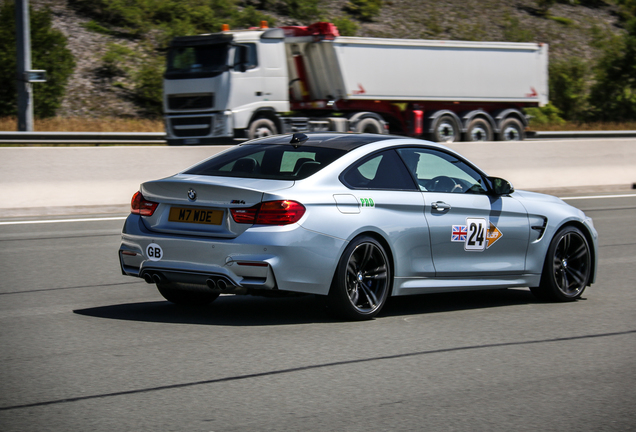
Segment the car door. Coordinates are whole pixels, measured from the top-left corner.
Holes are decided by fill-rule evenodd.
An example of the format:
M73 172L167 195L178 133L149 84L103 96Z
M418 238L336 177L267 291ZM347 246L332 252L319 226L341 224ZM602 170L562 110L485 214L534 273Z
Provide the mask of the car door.
M433 261L436 277L455 277L464 278L506 276L524 273L526 254L530 228L526 211L518 201L510 196L498 196L488 193L485 177L467 162L448 152L431 148L406 148L397 150L418 182L425 203L425 216L429 226Z
M395 286L399 287L419 278L432 278L435 274L430 251L430 240L428 228L424 214L424 204L422 195L403 162L393 148L372 154L349 167L340 177L342 182L349 188L359 204L361 218L359 225L363 227L367 226L378 227L382 230L390 244L395 266Z

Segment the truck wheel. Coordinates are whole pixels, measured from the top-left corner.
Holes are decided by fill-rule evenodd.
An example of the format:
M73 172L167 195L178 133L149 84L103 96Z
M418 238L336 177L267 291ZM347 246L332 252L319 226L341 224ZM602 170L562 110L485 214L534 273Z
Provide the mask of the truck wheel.
M459 128L454 119L449 115L443 115L436 121L433 133L433 140L436 142L454 142L459 141Z
M251 139L259 138L274 135L278 133L276 126L273 121L266 118L260 118L253 121L250 125L248 131L248 138Z
M524 139L524 132L523 127L521 123L518 119L514 118L508 118L502 122L498 139L501 141L519 141Z
M367 117L358 121L355 127L355 131L359 133L364 133L383 134L383 126L380 121L372 117Z
M476 142L481 141L493 141L493 133L492 128L490 124L486 119L478 118L474 119L469 123L466 134L466 141Z

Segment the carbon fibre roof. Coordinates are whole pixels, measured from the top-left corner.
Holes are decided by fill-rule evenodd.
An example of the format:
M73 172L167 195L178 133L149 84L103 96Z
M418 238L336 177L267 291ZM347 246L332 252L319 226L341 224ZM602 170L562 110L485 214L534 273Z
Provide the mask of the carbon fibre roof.
M315 133L306 133L308 140L303 142L300 147L305 146L329 148L339 149L349 151L368 144L386 140L400 138L392 135L385 135L361 133L324 133L319 132ZM291 145L299 146L290 142L294 134L286 134L266 137L247 142L241 145Z

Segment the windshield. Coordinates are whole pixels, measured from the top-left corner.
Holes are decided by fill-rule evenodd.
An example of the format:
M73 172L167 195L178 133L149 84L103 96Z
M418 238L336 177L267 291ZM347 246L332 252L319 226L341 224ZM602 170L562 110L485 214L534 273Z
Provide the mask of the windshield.
M189 174L213 176L285 180L300 180L308 177L328 165L347 152L341 149L318 147L308 147L302 146L295 148L290 145L269 145L255 144L238 146L229 151L207 160L189 169L185 174Z
M167 67L165 77L169 79L186 78L196 78L211 77L219 75L227 69L227 63L229 44L228 43L217 44L190 46L174 46L169 49L167 60Z

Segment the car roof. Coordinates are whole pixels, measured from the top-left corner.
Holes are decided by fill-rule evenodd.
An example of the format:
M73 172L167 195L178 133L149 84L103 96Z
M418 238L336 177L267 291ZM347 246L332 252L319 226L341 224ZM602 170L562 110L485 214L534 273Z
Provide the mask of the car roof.
M274 145L305 146L339 149L350 151L367 144L374 143L385 140L403 138L390 135L385 135L362 133L326 133L318 132L316 133L306 133L307 140L300 143L291 143L293 136L298 134L290 134L271 136L246 142L241 145Z

